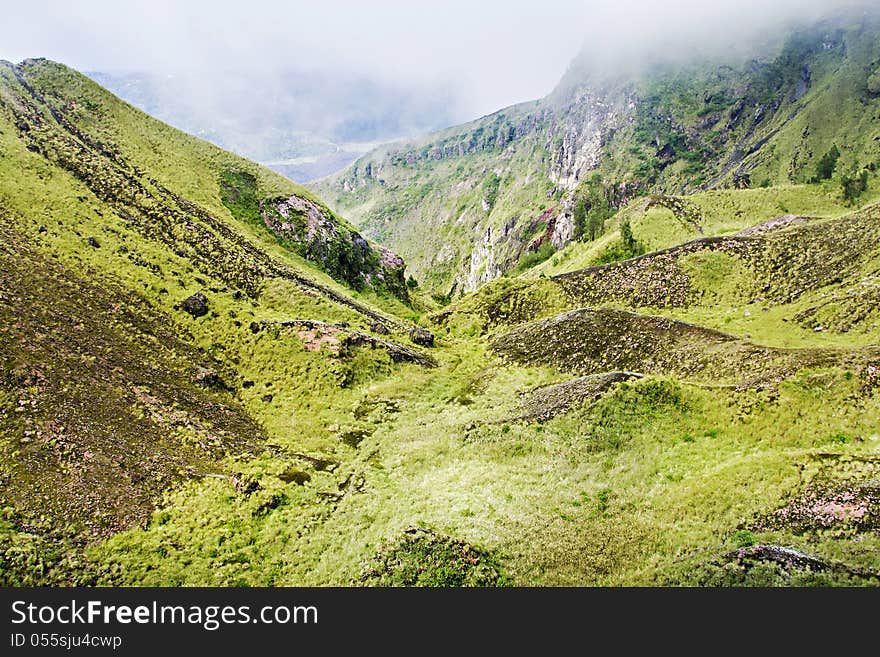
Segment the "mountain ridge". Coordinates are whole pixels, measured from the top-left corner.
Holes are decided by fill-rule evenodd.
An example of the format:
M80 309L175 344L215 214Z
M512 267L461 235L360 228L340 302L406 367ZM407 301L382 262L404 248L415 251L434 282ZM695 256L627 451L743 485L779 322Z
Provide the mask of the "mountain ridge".
M542 258L584 238L584 218L575 219L575 208L600 224L636 197L654 194L684 194L716 188L808 183L814 176L818 160L836 143L848 144L838 172L875 167L880 156L876 131L878 97L867 86L880 63L876 44L880 21L875 11L831 17L781 37L762 59L723 63L678 63L646 69L620 81L606 74L595 83L575 65L549 97L510 108L415 142L369 153L344 171L310 186L372 236L408 255L415 276L432 291L444 295L461 293L513 270L534 251L530 244L544 212L550 212L555 222ZM424 225L435 238L425 245L415 236Z

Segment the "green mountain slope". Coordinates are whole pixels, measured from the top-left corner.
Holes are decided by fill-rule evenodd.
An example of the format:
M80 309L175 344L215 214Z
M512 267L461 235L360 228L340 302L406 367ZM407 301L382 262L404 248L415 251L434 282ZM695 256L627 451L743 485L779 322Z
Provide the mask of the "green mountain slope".
M575 241L519 277L499 277L430 315L425 293L395 289L396 260L367 243L360 261L338 244L358 244L355 233L316 199L270 172L155 122L61 65L33 61L0 69L0 576L2 584L246 585L880 585L880 334L876 300L880 273L880 208L873 176L857 198L842 199L840 171L822 182L617 199L621 209L594 240ZM491 208L508 200L500 173L477 192ZM490 158L504 130L486 135L478 158ZM533 228L538 242L556 215L549 213ZM437 180L437 193L453 199L457 188Z
M307 428L335 407L331 400L318 413L309 408L313 397L349 384L373 368L392 369L397 361L432 365L428 356L398 342L410 328L392 313L409 313L402 260L370 244L305 191L269 171L163 125L122 102L72 70L40 59L16 65L0 65L0 229L3 233L0 340L3 361L0 400L5 549L8 562L3 581L26 583L39 575L70 582L78 573L35 565L46 553L64 561L85 544L147 521L167 489L193 477L234 477L231 459L248 459L277 448L293 424L307 437L283 448L320 450L326 443ZM312 354L307 338L281 349L272 344L280 334L297 331L275 325L300 318L321 319L336 336L334 355Z
M754 51L753 58L658 62L635 73L618 74L594 68L587 54L574 63L554 93L542 100L519 105L417 142L393 144L367 155L342 172L312 187L371 236L405 255L416 277L429 289L445 295L471 291L485 281L541 262L572 241L590 242L603 234L606 220L635 197L656 194L685 194L707 189L808 183L817 178L833 178L839 204L844 176L856 180L865 169L872 173L880 160L880 96L875 85L880 59L880 16L876 12L840 14L786 34ZM839 157L818 176L819 163L838 146Z
M251 221L259 235L269 231L283 247L316 263L335 278L359 290L367 286L391 291L406 300L402 261L389 252L373 247L302 189L269 172L164 125L121 102L107 102L108 93L89 80L53 63L32 59L17 67L6 63L1 67L4 89L4 104L12 134L20 134L28 151L40 155L83 182L95 196L112 207L123 206L128 221L151 239L157 238L180 249L184 241L188 247L185 257L199 261L203 267L226 267L224 274L245 290L249 285L250 270L268 267L251 247L250 261L225 257L229 242L238 242L239 247L247 250L247 242L224 226L221 218L232 214L236 219ZM170 146L179 157L166 157Z

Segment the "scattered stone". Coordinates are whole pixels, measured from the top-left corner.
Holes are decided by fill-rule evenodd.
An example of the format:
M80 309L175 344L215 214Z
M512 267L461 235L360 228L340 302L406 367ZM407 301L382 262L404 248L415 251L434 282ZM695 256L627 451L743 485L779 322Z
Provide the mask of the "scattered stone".
M525 393L521 403L523 414L518 418L512 418L506 421L522 420L543 422L568 411L576 406L597 401L608 391L613 384L636 378L642 378L641 374L633 372L613 371L573 379L562 383L541 387Z
M262 327L261 324L255 321L252 321L249 326L250 330L253 334L255 334L259 333Z
M383 323L377 320L378 321L373 321L370 325L370 330L375 333L382 335L386 335L390 333L390 331L387 326Z
M430 347L434 347L434 334L430 331L426 329L418 327L414 327L410 332L410 339L413 343L421 346Z
M266 393L268 394L264 394L261 398L261 401L268 403L273 401L274 396L270 393Z
M194 319L205 315L208 313L208 299L203 293L199 292L187 298L178 305L178 309L182 310L190 314Z
M830 455L815 476L804 488L778 508L757 518L749 528L759 531L772 531L783 530L798 534L820 532L826 535L850 535L854 533L874 533L880 529L880 459L874 455L856 458Z
M100 248L100 244L96 238L90 235L87 239L87 243L94 248Z
M246 380L242 383L242 387L246 389L253 387L254 387L255 383L253 380Z
M244 295L243 294L240 290L235 290L232 295L233 300L238 300L242 299Z
M38 228L38 233L45 233L47 230L46 226L44 225L40 225Z
M430 356L408 346L361 332L316 320L297 319L278 322L277 325L285 328L292 327L297 329L296 334L309 351L320 351L325 348L331 354L345 356L351 347L366 347L386 349L394 362L412 362L425 367L436 367L436 361ZM431 338L431 344L433 344L433 335L426 331Z
M775 562L785 567L817 571L827 570L828 566L824 561L805 554L795 549L772 545L766 545L762 544L739 549L724 555L727 559L740 561L746 558Z
M219 376L216 371L203 367L198 367L194 379L199 384L209 387L224 387L223 381Z

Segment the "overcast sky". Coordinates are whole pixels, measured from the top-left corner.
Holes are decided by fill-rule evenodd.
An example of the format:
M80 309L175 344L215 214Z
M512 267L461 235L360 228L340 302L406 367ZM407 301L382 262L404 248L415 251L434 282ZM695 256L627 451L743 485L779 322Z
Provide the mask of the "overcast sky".
M601 46L609 60L659 42L680 47L731 42L737 35L785 18L814 14L821 8L844 3L833 0L538 0L289 0L19 0L5 3L0 31L0 58L15 61L28 57L47 57L83 70L143 70L198 74L211 80L234 68L269 72L287 67L333 69L368 73L394 81L455 82L468 100L466 111L477 116L519 101L541 97L552 89L584 42Z

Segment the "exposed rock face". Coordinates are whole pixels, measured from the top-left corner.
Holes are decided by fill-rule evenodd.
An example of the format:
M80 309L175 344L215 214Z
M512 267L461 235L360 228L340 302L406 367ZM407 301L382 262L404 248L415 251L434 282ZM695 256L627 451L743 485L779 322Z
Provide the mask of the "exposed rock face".
M473 291L482 284L502 275L503 271L496 259L495 251L496 243L492 238L492 232L490 228L483 231L485 235L482 240L476 241L473 249L470 254L468 270L457 279L456 286L463 292Z
M385 247L379 246L380 260L381 263L384 268L390 271L400 270L402 274L405 267L405 264L403 259L393 252Z
M572 199L568 199L565 205L559 213L554 217L553 224L553 230L550 236L551 242L556 249L561 249L573 239L574 235L574 229L573 204Z
M568 106L559 112L559 117L547 135L551 166L549 177L559 188L573 190L585 174L598 166L603 154L603 148L616 131L634 120L634 112L636 108L636 96L630 93L611 93L599 88L585 88L576 93Z

